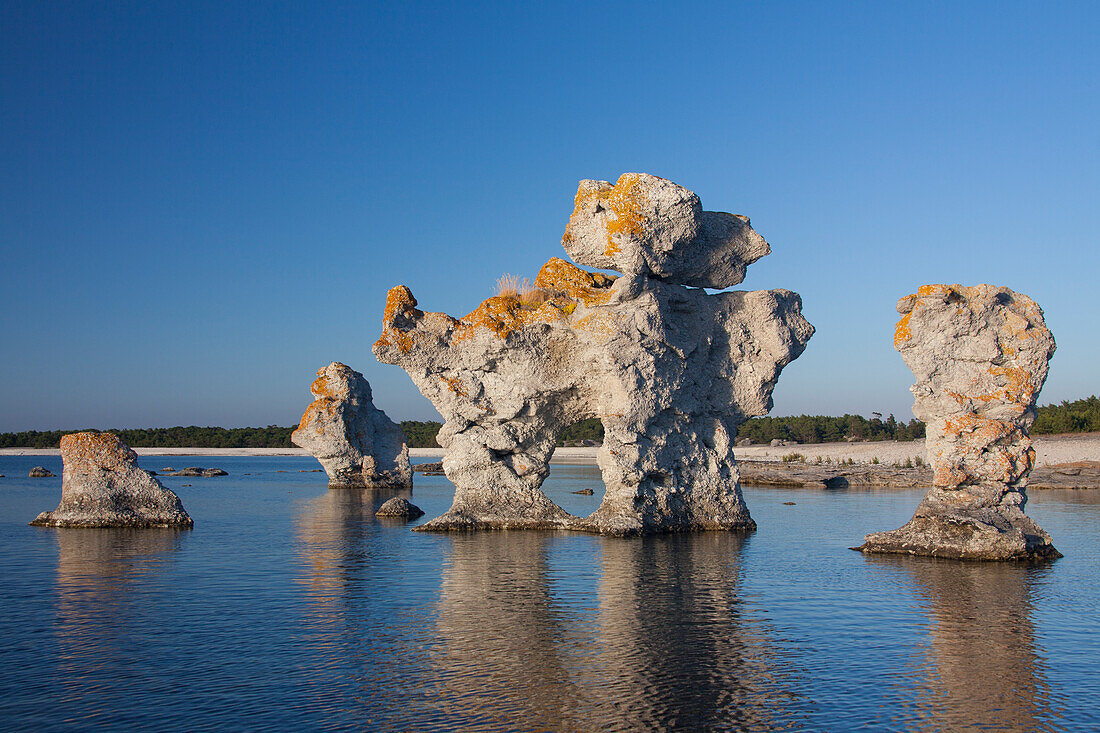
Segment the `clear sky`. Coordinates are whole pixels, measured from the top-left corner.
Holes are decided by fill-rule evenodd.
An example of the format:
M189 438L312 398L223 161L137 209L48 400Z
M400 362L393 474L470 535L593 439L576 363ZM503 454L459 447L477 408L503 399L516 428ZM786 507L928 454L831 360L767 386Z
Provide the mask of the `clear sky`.
M897 3L428 3L6 2L0 15L0 429L295 424L309 399L313 371L335 359L366 373L379 404L394 420L437 418L401 369L377 363L371 353L388 287L407 283L424 308L463 316L487 296L500 273L533 276L559 246L578 180L638 171L664 176L699 193L705 208L747 214L774 252L750 268L743 287L795 289L817 331L806 352L780 377L773 414L893 413L910 419L910 374L891 346L896 301L925 282L995 283L1029 294L1042 306L1059 345L1040 403L1100 393L1096 285L1100 264L1100 3Z

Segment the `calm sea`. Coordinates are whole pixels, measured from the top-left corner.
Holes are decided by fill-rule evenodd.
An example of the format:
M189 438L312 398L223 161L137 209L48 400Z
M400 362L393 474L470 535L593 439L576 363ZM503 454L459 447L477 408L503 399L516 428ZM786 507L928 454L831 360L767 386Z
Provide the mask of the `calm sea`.
M164 478L196 521L194 531L59 530L28 527L27 521L58 504L60 479L26 479L30 467L41 463L60 475L60 458L0 456L0 625L0 720L6 729L152 728L156 729L569 730L1098 730L1100 721L1100 492L1035 492L1027 509L1050 533L1065 557L1050 565L977 564L911 558L867 557L850 550L867 532L897 527L909 518L923 491L745 489L758 532L629 539L551 532L424 534L373 515L388 494L329 490L311 458L141 458L144 468L216 466L231 472L224 478ZM596 509L602 488L595 468L555 465L546 493L574 514ZM417 476L411 499L433 518L449 506L452 488L445 478ZM597 490L592 498L569 493L588 486Z

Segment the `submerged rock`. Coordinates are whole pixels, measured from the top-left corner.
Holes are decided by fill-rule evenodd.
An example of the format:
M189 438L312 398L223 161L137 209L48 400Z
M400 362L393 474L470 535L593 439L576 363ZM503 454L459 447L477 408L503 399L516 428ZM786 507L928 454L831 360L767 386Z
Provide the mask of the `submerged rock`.
M1038 306L1027 296L995 286L926 285L897 303L902 317L897 325L894 344L916 377L914 415L926 423L926 446L934 484L907 525L893 531L867 535L860 551L898 553L978 560L1042 559L1059 557L1048 534L1022 511L1026 503L1025 487L1036 456L1026 431L1034 421L1036 397L1046 378L1055 343Z
M307 408L297 429L291 435L292 442L313 454L328 474L331 488L373 487L378 488L411 487L412 476L404 434L400 427L373 405L371 387L363 375L340 363L334 362L317 372L318 377L310 388L315 399Z
M404 498L400 497L394 497L383 503L376 513L377 516L392 517L400 517L410 519L415 519L425 514L421 509Z
M182 470L164 474L164 475L180 477L211 477L228 475L227 471L217 468L191 467L187 467Z
M34 478L55 477L55 475L47 469L41 466L36 466L31 469L29 473L29 478Z
M136 454L116 436L110 433L74 433L61 437L61 454L64 465L61 502L56 510L40 514L31 524L41 526L70 527L191 527L193 523L177 496L136 464Z
M443 469L442 461L435 462L429 462L412 465L412 471L428 474L442 473Z
M556 257L544 264L532 288L491 297L462 319L419 310L411 291L403 285L389 290L380 339L372 347L380 361L401 366L447 420L436 438L446 451L442 465L457 491L450 511L417 529L567 528L618 535L712 529L751 529L755 526L741 496L732 446L738 424L771 408L771 393L782 368L802 352L814 329L802 316L800 296L787 290L708 293L701 287L726 287L741 281L746 266L770 250L745 217L702 211L695 194L669 181L642 174L625 174L617 184L582 180L562 245L578 263L623 271L621 278L587 271ZM600 508L588 518L573 517L540 491L558 438L564 429L587 418L600 418L606 435L597 455L606 488Z

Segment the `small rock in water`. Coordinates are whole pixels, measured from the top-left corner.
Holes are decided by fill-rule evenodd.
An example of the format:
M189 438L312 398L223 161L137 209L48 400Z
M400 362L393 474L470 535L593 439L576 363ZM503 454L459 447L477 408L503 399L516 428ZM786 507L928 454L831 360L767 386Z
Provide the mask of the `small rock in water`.
M784 505L789 505L787 506L796 505L796 504L797 503L788 501L789 502L783 502Z
M593 495L594 491L589 488L585 488L587 489L583 489L576 491L570 493L581 495Z
M414 505L406 499L401 497L395 497L385 501L376 513L377 516L396 517L401 517L409 519L414 519L425 514L420 508Z
M33 478L54 477L56 476L51 472L45 468L40 466L36 466L31 469L29 473L29 477Z
M205 469L202 473L202 477L207 477L224 476L229 474L225 471L217 468L211 468Z
M163 468L159 470L163 473L172 472L173 472L177 470L172 467L163 467Z

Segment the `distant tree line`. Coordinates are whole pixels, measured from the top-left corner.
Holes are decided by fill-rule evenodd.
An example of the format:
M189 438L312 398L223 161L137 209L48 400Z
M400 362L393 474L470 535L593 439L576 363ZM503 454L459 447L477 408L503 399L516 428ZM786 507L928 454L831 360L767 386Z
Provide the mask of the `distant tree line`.
M1050 434L1100 431L1100 400L1095 395L1072 402L1063 401L1060 405L1050 405L1037 408L1038 416L1030 431L1034 434Z
M870 419L857 415L768 417L752 418L740 427L737 438L750 438L755 443L765 443L775 439L796 441L800 443L838 442L850 439L867 440L916 440L924 437L924 424L915 419L903 423L890 414L885 420L876 414ZM132 447L273 448L291 448L290 435L297 426L285 427L270 425L266 427L229 428L189 426L185 427L110 430ZM1084 399L1039 407L1037 419L1031 429L1031 434L1049 434L1100 431L1100 398L1092 396ZM0 432L0 448L57 448L62 436L77 430ZM410 448L439 447L435 439L442 423L433 421L405 421L400 423ZM598 418L581 421L566 429L559 438L558 445L575 444L586 440L603 441L603 427Z

